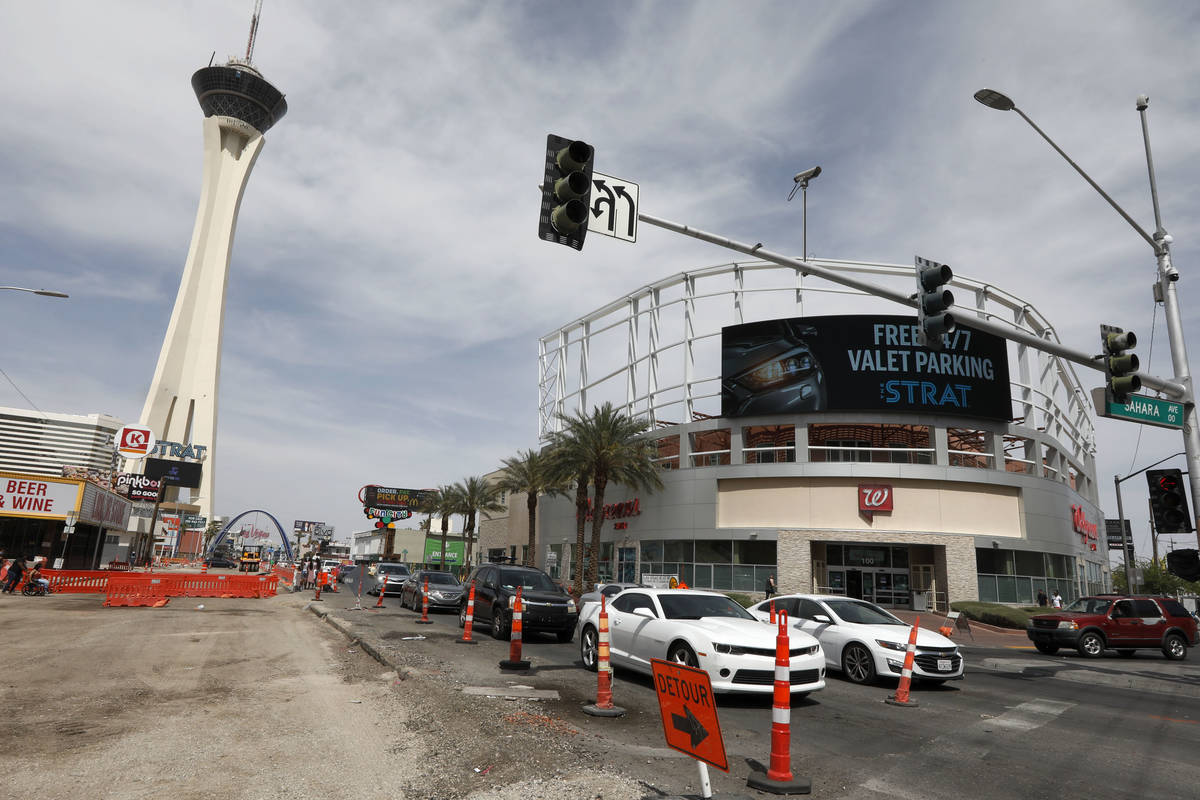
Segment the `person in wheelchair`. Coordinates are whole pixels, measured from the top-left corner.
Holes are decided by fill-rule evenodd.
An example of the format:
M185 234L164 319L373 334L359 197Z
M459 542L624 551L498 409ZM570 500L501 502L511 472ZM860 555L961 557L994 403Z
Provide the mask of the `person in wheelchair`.
M32 584L35 583L39 585L44 593L49 591L49 580L42 571L42 563L38 562L33 568L28 577L28 582Z

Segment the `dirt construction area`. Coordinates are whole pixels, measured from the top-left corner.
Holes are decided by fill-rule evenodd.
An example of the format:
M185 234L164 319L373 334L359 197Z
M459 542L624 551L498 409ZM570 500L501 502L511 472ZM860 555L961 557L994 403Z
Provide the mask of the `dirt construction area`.
M0 600L4 646L0 654L0 706L5 714L0 736L7 796L54 798L314 798L318 797L471 798L478 800L592 799L627 800L657 794L642 782L606 769L596 743L549 716L533 701L486 702L443 687L435 677L389 671L312 613L294 594L267 599L173 599L163 608L103 608L98 595L62 595L38 598L4 595Z

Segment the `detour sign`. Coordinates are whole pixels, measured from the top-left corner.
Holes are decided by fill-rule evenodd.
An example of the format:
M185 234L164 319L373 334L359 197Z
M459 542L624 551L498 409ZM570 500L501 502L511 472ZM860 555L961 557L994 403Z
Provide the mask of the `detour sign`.
M651 659L652 672L666 739L668 746L724 771L728 772L728 763L719 725L714 697L708 673L703 670L658 659Z

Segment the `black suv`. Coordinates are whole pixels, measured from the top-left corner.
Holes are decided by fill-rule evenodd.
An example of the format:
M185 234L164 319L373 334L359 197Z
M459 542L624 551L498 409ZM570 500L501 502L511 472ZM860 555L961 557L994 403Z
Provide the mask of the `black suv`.
M571 642L579 613L574 600L544 572L533 567L498 564L484 564L475 568L464 582L464 590L459 606L459 626L464 627L470 584L475 582L474 622L489 622L494 639L508 639L511 633L512 605L518 586L522 587L522 631L554 633L560 643Z

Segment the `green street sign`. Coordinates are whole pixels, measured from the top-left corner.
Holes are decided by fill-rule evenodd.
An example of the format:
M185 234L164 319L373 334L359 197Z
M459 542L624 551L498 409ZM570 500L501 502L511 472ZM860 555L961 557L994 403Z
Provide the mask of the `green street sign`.
M1099 416L1130 421L1173 429L1182 429L1184 417L1184 407L1182 402L1161 399L1138 395L1130 395L1127 402L1123 404L1111 401L1106 395L1104 387L1098 387L1091 390L1096 411Z

